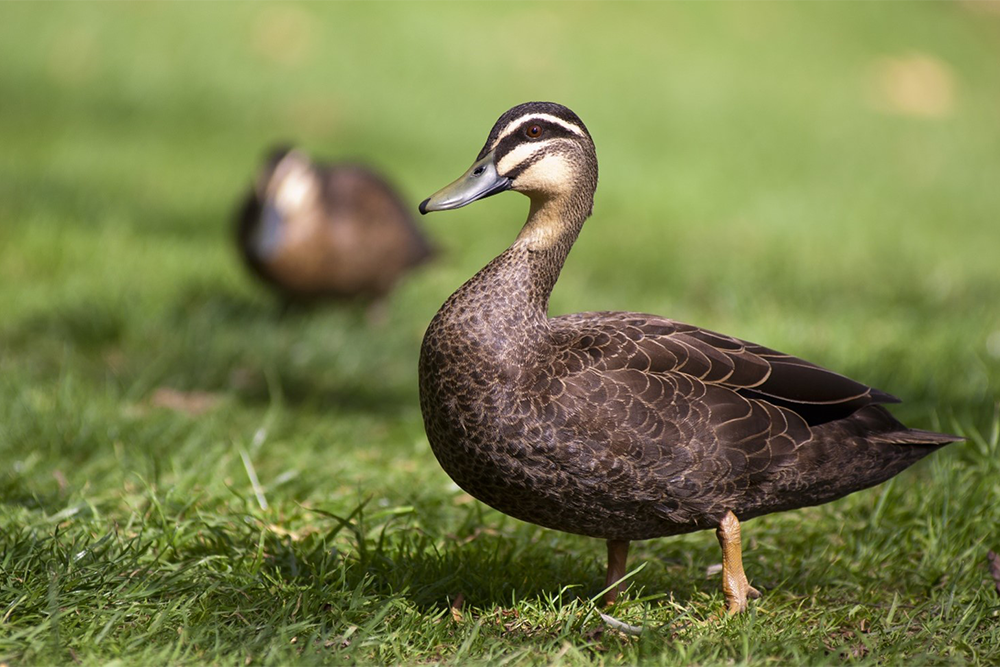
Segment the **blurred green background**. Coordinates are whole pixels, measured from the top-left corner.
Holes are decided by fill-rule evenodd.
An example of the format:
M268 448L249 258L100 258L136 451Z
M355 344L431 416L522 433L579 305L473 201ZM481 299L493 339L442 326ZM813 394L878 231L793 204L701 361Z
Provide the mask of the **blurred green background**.
M293 532L317 520L303 506L347 514L366 497L413 515L408 523L436 536L499 522L521 540L555 540L569 551L555 565L536 553L538 573L502 583L494 600L546 587L538 578L570 569L562 584L596 581L602 548L593 542L538 531L465 504L428 451L417 404L416 359L423 330L444 298L514 239L528 204L513 194L419 220L444 251L439 261L408 278L392 299L386 324L372 330L355 309L327 308L281 318L276 301L240 266L233 243L232 216L268 146L291 140L320 158L364 160L385 173L415 204L468 168L498 115L523 100L555 100L577 111L595 138L602 172L595 207L552 298L552 313L609 309L651 312L743 337L817 362L904 398L895 413L914 427L988 433L1000 395L1000 16L994 3L339 2L335 3L5 3L0 6L0 520L8 554L37 564L7 582L7 595L37 595L4 618L18 638L0 656L65 658L51 636L51 575L74 546L151 521L149 507L159 507L164 535L195 513L238 535L246 517ZM121 646L174 646L155 633L123 632ZM678 577L647 569L642 584L660 590ZM252 493L251 469L259 478L268 509ZM433 659L430 654L389 654L386 660ZM173 544L176 563L197 558ZM711 536L704 536L691 543L711 554ZM448 587L420 594L444 601Z

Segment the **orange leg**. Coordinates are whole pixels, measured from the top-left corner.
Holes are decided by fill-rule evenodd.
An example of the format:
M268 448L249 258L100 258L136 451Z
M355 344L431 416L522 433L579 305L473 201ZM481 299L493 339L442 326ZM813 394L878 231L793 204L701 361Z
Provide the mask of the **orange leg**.
M608 562L607 576L605 587L610 587L624 577L626 572L626 565L630 541L607 540ZM619 592L625 590L626 582L620 582L605 593L604 601L607 606L613 604Z
M747 604L747 598L758 598L762 594L749 584L742 565L742 553L740 524L736 516L730 510L722 519L717 529L717 535L723 554L722 585L727 604L727 610L730 615L745 611Z

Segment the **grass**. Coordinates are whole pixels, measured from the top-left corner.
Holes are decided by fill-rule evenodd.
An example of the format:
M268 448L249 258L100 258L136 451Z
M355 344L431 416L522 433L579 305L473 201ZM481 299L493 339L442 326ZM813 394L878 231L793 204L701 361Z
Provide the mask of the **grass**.
M986 550L1000 550L1000 273L996 264L1000 128L1000 19L970 4L505 3L265 4L4 4L0 8L0 513L0 664L610 664L998 664L1000 658L1000 600L986 569ZM747 572L766 595L742 618L705 622L723 605L718 579L705 576L720 554L710 532L634 544L632 587L613 615L646 631L636 638L605 627L593 603L603 572L603 544L518 523L474 502L447 479L428 449L417 404L415 364L423 328L446 296L512 239L527 206L513 194L423 221L445 251L441 260L402 285L382 326L373 330L355 309L324 309L281 317L275 301L243 273L230 244L230 216L268 144L289 139L328 157L361 157L388 172L414 203L464 171L501 111L526 99L555 99L578 110L596 138L603 173L595 210L553 295L552 312L613 308L662 313L804 356L905 398L895 413L914 427L950 430L968 438L882 486L828 505L754 520L745 526Z

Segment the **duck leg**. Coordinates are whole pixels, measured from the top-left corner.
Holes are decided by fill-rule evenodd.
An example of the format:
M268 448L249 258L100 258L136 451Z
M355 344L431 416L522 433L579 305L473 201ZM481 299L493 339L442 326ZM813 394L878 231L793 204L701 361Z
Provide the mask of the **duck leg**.
M727 610L730 615L745 611L747 604L747 598L760 598L760 592L749 584L742 565L742 555L740 523L733 512L729 511L721 520L716 532L723 554L723 566L722 570L723 582L723 590L727 603Z
M610 587L625 576L627 559L630 541L607 540L608 566L605 587ZM604 594L604 601L607 606L613 604L617 596L626 586L625 582L620 582Z

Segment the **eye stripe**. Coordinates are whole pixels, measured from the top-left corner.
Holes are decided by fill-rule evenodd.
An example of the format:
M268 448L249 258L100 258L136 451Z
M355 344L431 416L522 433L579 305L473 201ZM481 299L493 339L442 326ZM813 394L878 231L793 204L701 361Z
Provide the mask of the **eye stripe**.
M541 160L544 156L541 154L533 154L511 169L507 176L512 180L516 179L521 175L529 168Z
M483 155L490 150L494 152L498 161L505 156L521 146L528 146L524 149L529 152L544 146L548 151L554 144L562 142L571 143L576 141L575 136L569 134L560 127L543 125L542 139L535 139L524 136L524 133L516 133L508 134L490 147L484 149Z

